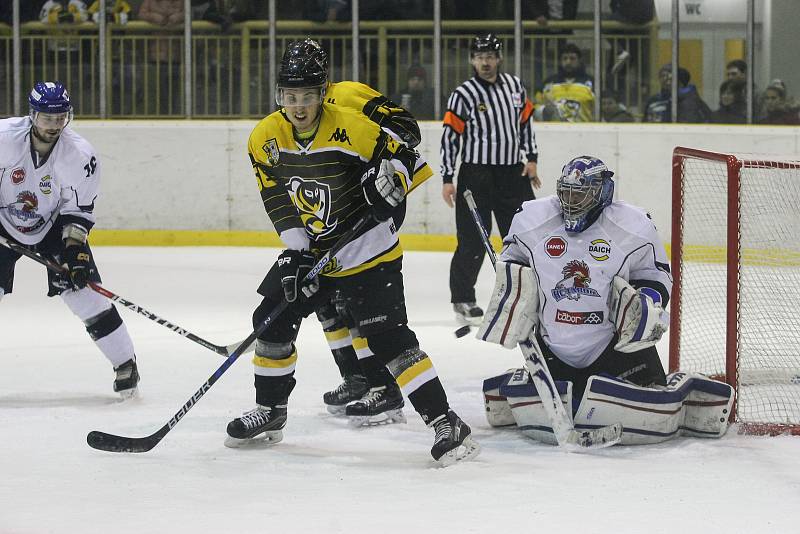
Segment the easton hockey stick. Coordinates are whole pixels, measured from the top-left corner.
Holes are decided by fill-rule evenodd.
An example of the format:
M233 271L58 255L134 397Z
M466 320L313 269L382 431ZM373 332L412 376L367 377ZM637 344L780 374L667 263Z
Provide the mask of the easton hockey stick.
M153 434L145 437L128 437L115 435L97 431L91 431L87 436L87 442L92 448L111 452L131 452L135 453L146 452L154 448L205 394L238 358L250 344L254 342L259 335L267 329L288 306L286 301L282 300L245 340L230 355L222 364L173 416L169 421ZM317 276L340 250L352 240L371 218L371 214L366 214L359 219L350 230L340 237L330 250L319 260L311 271L306 275L305 280L310 280Z
M90 281L87 285L95 292L141 315L206 348L223 356L229 356L232 351L239 346L241 342L225 346L216 345L169 321L132 302L127 300L98 284ZM65 274L65 269L60 265L38 253L11 241L0 235L0 244L19 254L27 257L43 265L50 270L57 273ZM254 346L249 346L244 352L250 352L254 350Z
M559 445L569 450L583 450L608 447L621 441L622 425L618 423L604 427L586 430L576 430L563 404L536 338L534 329L529 334L527 338L517 344L525 357L525 365L531 377L552 426L553 432ZM488 233L479 213L471 191L467 189L463 194L471 214L493 266L496 264L496 255L490 243Z

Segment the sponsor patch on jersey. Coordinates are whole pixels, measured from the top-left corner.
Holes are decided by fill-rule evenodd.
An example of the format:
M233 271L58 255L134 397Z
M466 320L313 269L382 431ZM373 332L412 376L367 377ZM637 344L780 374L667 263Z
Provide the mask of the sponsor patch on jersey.
M550 238L545 242L544 247L546 254L550 257L557 258L562 256L566 253L567 247L567 242L563 238L559 236L555 236Z
M482 102L480 102L478 106L478 111L482 113L486 112L488 108L486 104Z
M603 311L573 312L558 309L557 308L555 322L573 325L591 325L602 324L604 317Z
M351 145L351 143L345 128L336 128L327 141L334 141Z
M560 301L566 298L572 300L578 300L582 297L600 297L600 294L594 289L589 286L591 280L589 268L587 264L580 260L571 260L562 270L563 279L557 283L555 288L550 291L556 301Z
M522 102L522 97L521 93L515 92L511 94L512 98L512 103L515 108L521 108L523 103Z
M24 182L26 175L24 168L18 168L13 170L10 176L13 184L18 185Z
M598 261L605 261L609 259L611 251L611 246L606 240L602 239L596 239L590 242L589 248L589 252L592 257L593 258Z
M298 210L306 231L309 235L320 237L327 235L334 231L338 224L338 219L331 220L332 197L330 185L314 180L305 180L295 175L288 182L289 193L292 201Z
M45 177L40 180L39 187L41 192L45 195L49 195L52 191L51 182L50 183L51 177L50 175L46 175Z
M279 161L280 152L276 138L273 138L268 140L262 147L266 155L267 163L270 166L276 166Z

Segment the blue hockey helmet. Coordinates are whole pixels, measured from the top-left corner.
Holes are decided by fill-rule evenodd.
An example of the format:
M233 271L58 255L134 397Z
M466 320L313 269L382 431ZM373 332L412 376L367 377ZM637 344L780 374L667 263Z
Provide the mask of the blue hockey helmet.
M597 218L605 207L612 202L614 189L613 172L609 170L604 162L598 158L584 155L574 158L565 165L557 182L557 193L561 206L566 230L570 232L580 232L589 227Z
M69 95L64 85L60 82L36 82L29 95L29 101L31 112L51 113L53 114L68 113L72 111L72 106Z

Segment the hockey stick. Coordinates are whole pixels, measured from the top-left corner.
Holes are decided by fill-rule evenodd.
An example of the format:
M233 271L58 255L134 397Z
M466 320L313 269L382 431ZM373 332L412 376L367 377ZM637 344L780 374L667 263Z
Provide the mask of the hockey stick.
M553 432L559 445L569 450L581 450L607 447L618 443L621 437L622 425L618 423L609 426L586 430L576 430L562 403L555 384L535 336L535 330L532 330L527 339L519 342L519 347L525 358L525 366L541 399L543 407L551 423ZM490 243L488 233L479 214L471 191L467 189L463 194L473 219L494 267L496 263L496 255Z
M90 281L87 285L95 292L145 317L202 346L223 356L229 356L232 351L239 346L241 342L225 346L216 345L169 321L132 302L127 300L96 283ZM65 269L42 255L11 241L0 235L0 244L19 254L27 257L43 265L51 271L61 274L65 274ZM252 351L254 347L248 347L245 352Z
M92 448L112 452L146 452L154 448L205 394L238 358L251 343L255 342L256 338L269 327L288 306L286 301L282 300L245 340L230 355L222 364L173 416L167 423L154 433L148 436L139 438L120 436L92 430L87 436L87 442ZM317 263L311 271L306 275L305 280L309 280L318 275L338 252L351 241L372 217L368 214L361 217L333 246Z

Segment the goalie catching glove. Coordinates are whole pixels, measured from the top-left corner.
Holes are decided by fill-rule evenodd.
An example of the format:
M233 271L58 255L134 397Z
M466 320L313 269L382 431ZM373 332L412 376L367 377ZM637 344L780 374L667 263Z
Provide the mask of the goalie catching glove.
M518 343L527 339L536 323L538 314L538 283L532 269L524 265L510 262L498 261L496 265L496 281L489 305L476 337L481 340L499 344L507 348L515 348Z
M635 290L623 277L615 276L613 280L609 307L614 318L614 322L618 336L618 341L614 347L618 352L631 353L655 345L666 331L669 325L669 314L661 307L661 296L657 291L646 287Z
M394 209L402 202L407 192L406 183L401 172L397 171L391 161L385 159L380 161L379 166L370 168L361 178L362 185L367 202L373 209L373 216L378 221L385 221L391 217Z

